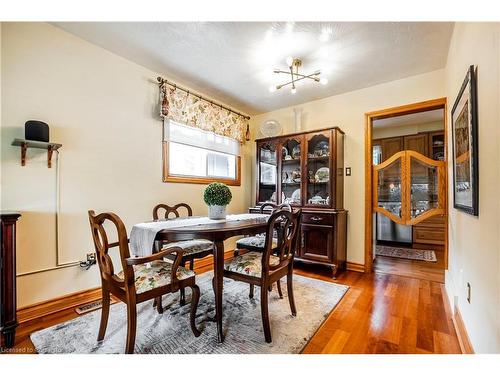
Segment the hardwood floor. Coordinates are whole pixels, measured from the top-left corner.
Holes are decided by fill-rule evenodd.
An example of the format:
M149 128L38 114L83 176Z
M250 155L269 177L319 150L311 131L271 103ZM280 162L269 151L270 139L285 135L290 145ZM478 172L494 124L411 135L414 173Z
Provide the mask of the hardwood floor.
M446 298L443 284L433 281L382 273L365 274L349 271L341 273L336 281L331 279L329 270L306 265L297 265L295 272L300 275L348 285L350 289L303 350L304 353L460 353L459 343L452 322L452 315ZM35 352L29 336L32 332L75 318L77 315L72 307L46 316L22 323L17 331L15 349L11 352L26 353ZM196 268L197 274L210 270L209 264Z
M414 353L461 353L452 320L452 316L445 293L444 284L432 281L381 273L365 274L347 271L339 276L336 282L351 286L349 290L305 348L303 353L349 353L353 354L374 353L386 354L393 353L407 354ZM312 269L297 268L295 273L312 277ZM320 276L315 269L316 277L326 280L331 280L326 273Z
M440 283L444 283L445 269L444 249L442 247L434 246L429 246L429 249L435 250L437 262L430 262L414 260L396 258L384 256L376 256L373 265L374 272L390 274L426 280L432 281Z

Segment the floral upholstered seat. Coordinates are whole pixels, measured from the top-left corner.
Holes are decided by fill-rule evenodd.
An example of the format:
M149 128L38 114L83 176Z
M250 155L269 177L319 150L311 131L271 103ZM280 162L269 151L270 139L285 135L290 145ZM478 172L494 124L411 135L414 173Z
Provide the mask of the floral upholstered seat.
M185 251L183 255L188 255L197 253L209 250L213 250L213 244L211 241L203 239L194 239L192 240L188 240L168 243L163 245L162 250L168 249L172 247L177 247L175 246L181 247Z
M171 283L171 279L172 263L159 260L154 261L146 264L133 265L135 280L136 293L139 294L143 293L155 288L167 285ZM177 272L177 279L182 280L196 276L194 272L183 267L178 267ZM123 271L120 271L117 275L119 278L124 279Z
M225 262L224 267L226 271L230 271L256 277L261 277L262 267L262 253L250 251L250 252L235 257ZM269 261L269 265L272 266L279 264L279 257L271 255Z
M260 234L254 236L244 237L236 241L237 248L241 249L245 249L261 251L264 249L265 241L266 237L264 234ZM273 239L273 243L272 245L274 249L277 245L277 240L274 236Z

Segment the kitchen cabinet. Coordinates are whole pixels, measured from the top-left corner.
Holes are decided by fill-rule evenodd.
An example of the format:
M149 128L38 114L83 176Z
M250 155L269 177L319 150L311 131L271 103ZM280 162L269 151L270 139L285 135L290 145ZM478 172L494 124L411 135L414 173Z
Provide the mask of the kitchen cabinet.
M389 138L381 139L380 142L382 158L382 162L385 161L398 152L402 151L404 146L404 142L402 137L396 137L392 138Z
M404 146L404 150L412 150L417 152L425 156L429 156L429 149L428 144L429 142L427 133L418 133L420 134L404 136L403 138Z

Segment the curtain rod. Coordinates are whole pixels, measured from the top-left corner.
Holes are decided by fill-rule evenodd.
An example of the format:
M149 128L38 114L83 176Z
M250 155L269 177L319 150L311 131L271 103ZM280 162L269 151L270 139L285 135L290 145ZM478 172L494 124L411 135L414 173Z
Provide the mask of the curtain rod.
M211 104L236 114L248 120L250 119L250 117L240 113L220 104L215 103L214 101L200 95L194 93L187 89L180 86L161 77L157 77L157 81L159 82L160 87L164 85L165 84L167 84L175 88L185 92L190 95L194 96Z

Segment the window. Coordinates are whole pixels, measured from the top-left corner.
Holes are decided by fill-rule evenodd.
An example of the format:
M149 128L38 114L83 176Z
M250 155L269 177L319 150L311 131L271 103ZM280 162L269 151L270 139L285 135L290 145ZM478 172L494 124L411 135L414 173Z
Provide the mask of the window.
M171 120L165 120L164 125L164 181L170 182L208 183L218 181L231 185L240 185L240 169L239 142L230 138L175 122Z

